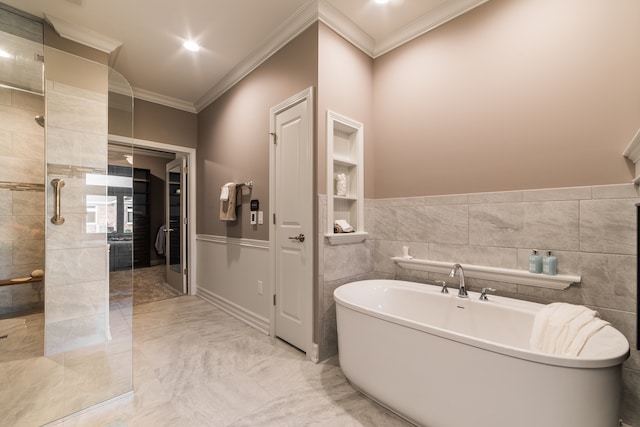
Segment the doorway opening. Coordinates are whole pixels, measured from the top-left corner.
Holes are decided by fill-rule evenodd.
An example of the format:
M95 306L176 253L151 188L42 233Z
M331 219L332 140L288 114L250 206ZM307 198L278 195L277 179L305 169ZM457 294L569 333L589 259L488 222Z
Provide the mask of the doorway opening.
M176 150L174 146L143 141L133 140L119 141L117 137L111 137L109 145L109 171L116 170L117 162L126 162L130 169L130 197L115 198L114 202L118 204L117 217L123 224L115 224L116 231L126 233L109 233L110 303L117 307L120 294L118 284L131 282L130 270L126 270L126 264L133 268L133 296L128 303L136 305L159 301L194 292L189 285L189 259L191 255L189 249L189 183L187 166L193 153Z

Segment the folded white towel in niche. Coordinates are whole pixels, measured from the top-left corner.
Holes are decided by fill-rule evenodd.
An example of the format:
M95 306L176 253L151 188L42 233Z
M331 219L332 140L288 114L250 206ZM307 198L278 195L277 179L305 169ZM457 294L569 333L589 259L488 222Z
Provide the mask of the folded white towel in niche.
M334 232L337 233L348 233L355 232L355 231L351 225L345 220L337 219L339 220L335 220L334 225Z
M609 323L599 318L599 313L583 306L564 303L552 303L540 310L535 317L530 342L532 349L551 354L566 356L578 356L589 338Z

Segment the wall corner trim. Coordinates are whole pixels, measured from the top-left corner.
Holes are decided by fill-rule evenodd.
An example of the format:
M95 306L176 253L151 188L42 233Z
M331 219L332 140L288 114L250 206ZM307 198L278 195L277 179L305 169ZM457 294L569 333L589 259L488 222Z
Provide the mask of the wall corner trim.
M639 129L623 153L623 157L627 158L633 162L635 166L635 176L632 182L637 185L640 184L640 131Z

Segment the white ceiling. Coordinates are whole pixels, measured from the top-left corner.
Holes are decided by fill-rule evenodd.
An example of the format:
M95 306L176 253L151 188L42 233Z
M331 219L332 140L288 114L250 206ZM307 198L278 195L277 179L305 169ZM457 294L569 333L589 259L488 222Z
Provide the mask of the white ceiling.
M42 18L46 17L63 36L111 52L110 65L124 75L134 89L136 97L190 111L199 111L311 23L319 19L344 36L369 55L375 57L487 1L483 0L391 0L385 5L375 4L373 0L190 0L184 1L148 0L1 0L5 4ZM201 52L193 53L182 48L182 43L189 38L196 40L202 47Z

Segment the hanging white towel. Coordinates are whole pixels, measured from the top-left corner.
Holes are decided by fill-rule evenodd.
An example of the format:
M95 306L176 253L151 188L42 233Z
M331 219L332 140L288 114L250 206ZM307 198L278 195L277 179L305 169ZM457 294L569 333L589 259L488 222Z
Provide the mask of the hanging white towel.
M225 184L225 185L221 187L220 198L221 201L228 201L229 199L230 193L230 189L232 186L235 187L235 183L230 182Z
M535 350L551 354L567 356L578 356L589 338L609 323L599 318L599 313L583 306L564 303L553 303L546 306L536 314L530 340L531 347Z
M241 203L237 203L241 197L241 193L238 189L238 185L234 183L229 183L225 185L229 192L227 201L221 200L220 203L220 220L225 221L237 221L236 211L236 207Z

